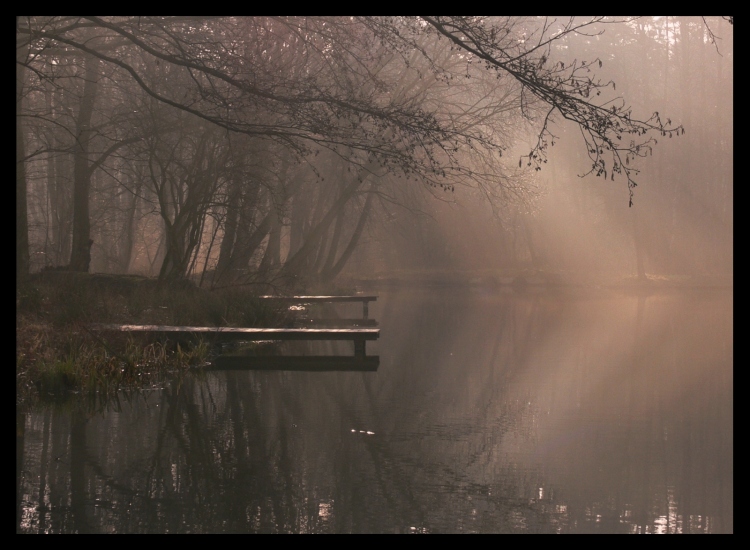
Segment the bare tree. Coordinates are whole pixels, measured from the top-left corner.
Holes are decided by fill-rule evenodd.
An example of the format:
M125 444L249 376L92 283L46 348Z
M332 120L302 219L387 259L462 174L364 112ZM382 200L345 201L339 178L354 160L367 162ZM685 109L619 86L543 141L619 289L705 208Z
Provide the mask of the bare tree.
M105 164L118 150L133 145L128 163L148 168L165 233L165 257L160 276L164 281L184 277L198 256L207 215L216 216L211 238L221 240L216 268L218 277L252 267L292 277L307 272L328 279L340 273L383 197L396 197L404 179L451 191L462 184L478 190L495 205L529 198L520 169L541 169L556 138L552 124L558 117L577 125L592 166L588 173L614 180L616 175L624 177L632 199L638 171L634 161L649 154L658 136L681 135L685 130L657 112L639 119L616 93L614 82L595 79L603 61L567 59L558 47L571 37L602 32L607 25L630 23L631 18L447 17L76 17L30 17L17 24L18 62L17 93L20 112L67 137L61 148L72 158L74 188L71 269L89 270L91 235L91 178L94 171L108 169L108 178L122 186L121 169ZM75 114L62 122L20 103L25 73L59 88ZM536 144L519 160L519 173L511 173L503 157L523 119L535 124ZM114 106L101 87L111 81L126 100L119 118L106 116L104 106ZM19 125L17 187L27 188L23 169L32 157L24 153L24 139ZM60 59L71 59L72 86L61 80ZM24 228L17 239L20 271L28 271L28 261L22 262ZM32 155L50 154L57 147L51 138ZM242 137L248 149L231 148L231 136ZM19 224L23 222L22 193L17 208ZM159 121L148 119L159 111ZM132 131L145 125L147 132Z

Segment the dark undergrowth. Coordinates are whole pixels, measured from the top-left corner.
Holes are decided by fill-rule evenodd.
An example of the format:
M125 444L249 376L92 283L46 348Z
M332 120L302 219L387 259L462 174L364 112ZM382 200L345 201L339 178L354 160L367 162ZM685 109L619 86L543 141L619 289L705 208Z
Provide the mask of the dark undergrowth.
M240 287L209 291L187 283L160 287L154 279L128 275L90 274L59 271L33 274L28 281L17 287L16 308L16 345L17 409L25 409L40 400L62 400L77 396L101 399L125 390L158 386L206 362L213 351L210 345L202 340L164 341L124 334L103 337L88 330L89 323L149 324L262 327L286 326L289 321L289 313L260 300L252 290Z

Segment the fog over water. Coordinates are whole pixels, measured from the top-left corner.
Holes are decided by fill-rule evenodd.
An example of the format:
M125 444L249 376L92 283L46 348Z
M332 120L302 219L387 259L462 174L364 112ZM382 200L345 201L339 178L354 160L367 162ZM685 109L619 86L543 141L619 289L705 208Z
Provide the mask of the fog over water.
M77 411L52 407L25 416L19 499L19 531L28 532L486 533L732 533L733 529L733 372L731 296L722 291L642 297L607 293L587 297L526 293L384 290L371 312L381 321L382 339L368 345L368 354L381 357L377 372L285 372L238 370L208 372L158 390L125 395L102 410ZM326 353L350 354L343 342Z

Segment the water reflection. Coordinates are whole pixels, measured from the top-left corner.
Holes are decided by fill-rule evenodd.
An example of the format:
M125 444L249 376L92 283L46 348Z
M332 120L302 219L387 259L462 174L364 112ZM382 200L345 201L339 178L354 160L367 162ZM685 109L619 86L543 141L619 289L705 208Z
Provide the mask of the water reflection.
M381 358L377 372L211 371L160 390L127 395L103 411L90 407L48 407L22 417L17 422L17 519L20 532L107 532L406 533L733 532L732 294L573 297L548 294L486 294L453 291L440 293L384 292L370 314L379 320L382 336L367 349ZM324 355L347 354L346 343L317 343Z

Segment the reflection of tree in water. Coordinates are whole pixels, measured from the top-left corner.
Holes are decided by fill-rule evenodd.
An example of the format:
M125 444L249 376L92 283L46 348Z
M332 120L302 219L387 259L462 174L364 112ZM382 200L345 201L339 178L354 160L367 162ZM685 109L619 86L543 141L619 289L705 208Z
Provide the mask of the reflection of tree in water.
M348 445L342 458L345 464L358 464L357 471L362 479L351 479L336 485L343 488L345 500L337 499L336 515L354 516L356 510L367 510L365 517L353 517L342 525L341 531L369 532L383 525L392 525L396 531L410 531L411 527L428 531L513 530L520 516L529 516L525 523L537 525L545 524L526 499L514 496L523 493L514 484L519 472L510 471L501 479L506 488L492 482L478 483L466 471L467 466L482 469L489 460L488 440L502 438L503 433L516 424L516 417L524 412L522 408L506 407L501 414L508 418L503 422L492 421L491 417L503 403L501 378L506 382L514 377L514 369L522 369L532 336L544 330L537 312L537 299L522 303L502 304L479 322L490 331L478 333L462 329L478 313L464 301L453 304L448 312L444 303L427 301L416 307L404 307L399 313L410 317L402 322L408 336L404 341L389 342L389 349L402 369L383 378L361 378L362 390L327 386L329 395L325 400L338 403L340 418L351 418L351 426L366 424L377 437L363 437L361 446ZM457 429L425 424L425 418L440 419L457 387L465 386L470 377L480 389L475 408ZM456 372L453 365L445 363L446 346L490 349L492 357ZM392 400L395 393L398 402L409 402L414 414L384 414L383 401ZM494 431L489 438L476 437L489 425ZM486 508L473 526L465 519L477 517L477 508ZM347 397L364 393L364 402L354 403ZM428 386L419 394L408 394L412 388ZM480 441L475 450L467 448L466 442ZM500 354L507 355L498 369L497 361ZM418 365L426 365L430 371L419 370ZM502 341L511 341L511 346L498 344ZM494 346L489 345L496 334L497 341Z
M381 367L377 373L217 372L186 380L163 391L137 395L114 411L76 416L56 411L30 416L24 438L23 470L42 473L41 479L22 473L20 515L28 532L301 532L623 532L635 529L696 531L731 531L731 434L731 397L721 400L731 383L731 330L722 301L700 303L656 298L574 303L546 295L494 299L480 307L465 295L456 300L413 300L382 316L382 327L398 325L399 331L383 331ZM346 353L345 344L321 344L321 353ZM730 524L712 524L711 515Z
M427 328L415 331L397 363L414 364L413 350L425 350L429 357L421 363L437 367L432 374L406 369L383 384L365 376L270 373L253 377L247 373L225 372L206 385L188 381L180 388L160 393L159 412L144 419L157 436L151 447L142 445L135 432L117 441L120 462L125 454L128 467L108 476L100 460L89 457L88 465L101 483L95 501L127 506L128 513L100 519L116 532L246 531L269 532L331 531L336 532L374 532L386 525L408 532L411 526L434 531L452 525L451 531L471 529L461 523L476 506L468 497L491 501L492 525L475 525L476 530L497 530L498 523L511 529L519 523L519 515L535 513L526 500L504 496L524 492L516 487L499 487L471 481L463 469L466 455L449 461L454 433L439 434L436 442L418 417L440 416L448 391L468 373L456 376L441 365L439 343L466 337L459 328L471 311L451 312L452 323L432 323L443 311L419 308L413 325ZM512 366L521 369L534 325L534 300L516 310L500 308L498 342L508 337L513 346L503 352ZM483 382L476 419L463 426L470 434L474 425L487 425L499 384ZM394 392L397 400L413 400L414 416L392 415L379 404L382 399L393 399ZM414 377L427 379L435 387L417 396L403 395L404 389L421 385ZM483 443L468 458L470 467L492 451ZM492 438L500 438L512 420L494 426ZM375 438L350 432L362 425L376 432ZM509 365L499 373L506 382L513 376ZM496 374L496 369L485 367L489 382ZM504 415L524 414L511 408L502 411ZM379 435L391 433L400 434L393 441ZM509 483L519 477L509 472ZM529 523L543 524L541 518Z
M518 530L520 526L537 531L546 523L524 495L528 493L525 486L532 483L523 466L503 465L498 462L497 448L507 436L528 439L530 435L524 416L529 415L526 401L508 399L508 388L528 366L534 341L544 339L551 321L538 295L493 302L488 307L477 307L470 296L461 298L467 305L444 314L452 322L439 327L440 333L425 335L425 348L433 348L435 355L430 362L439 370L432 375L441 382L430 397L421 403L418 408L431 411L431 425L410 428L415 434L424 432L428 435L419 444L422 457L435 463L428 471L416 470L418 482L428 489L419 493L439 495L440 505L424 507L432 511L430 525L451 525L453 531L507 532ZM430 327L428 320L441 311L423 311L422 325ZM446 351L435 347L434 342L447 342ZM451 361L440 358L441 354L458 358Z
M410 396L415 414L398 416L390 431L421 438L418 443L409 441L399 460L393 441L382 461L387 464L419 463L405 477L413 494L439 499L422 507L433 520L421 524L470 529L457 518L471 517L479 510L486 521L475 525L485 531L551 529L611 532L635 530L731 531L731 525L720 525L705 516L714 509L717 518L732 520L727 498L717 498L711 484L731 490L731 431L725 428L730 415L731 360L717 343L731 346L731 326L727 324L725 300L708 301L711 326L709 335L702 328L706 317L696 317L693 299L657 302L644 314L644 299L638 308L618 310L635 300L605 300L563 311L555 300L534 297L525 303L514 302L513 310L494 307L491 318L483 318L479 332L454 310L450 316L438 306L419 309L403 356L418 350L429 357L430 373L403 370L403 377L433 377L435 389ZM493 347L491 360L478 360L476 365L461 365L461 376L452 376L456 365L442 366L439 342L447 349L464 339L468 348L486 346L494 334L504 344ZM573 418L572 428L560 426L557 443L541 430L549 423L541 413L546 410L547 415ZM507 459L514 440L539 455L515 464ZM451 411L450 400L465 392L475 406L468 411ZM435 317L453 320L431 337L420 338ZM508 390L508 386L530 376L530 391ZM405 393L421 385L402 379L398 382ZM635 341L627 338L627 326L639 330ZM552 342L555 355L547 358L542 350ZM576 395L579 411L567 410ZM627 434L619 411L631 425ZM429 489L438 479L443 487ZM695 485L696 466L701 473ZM434 519L439 511L447 516ZM545 388L545 377L553 381ZM472 497L471 504L460 497Z

